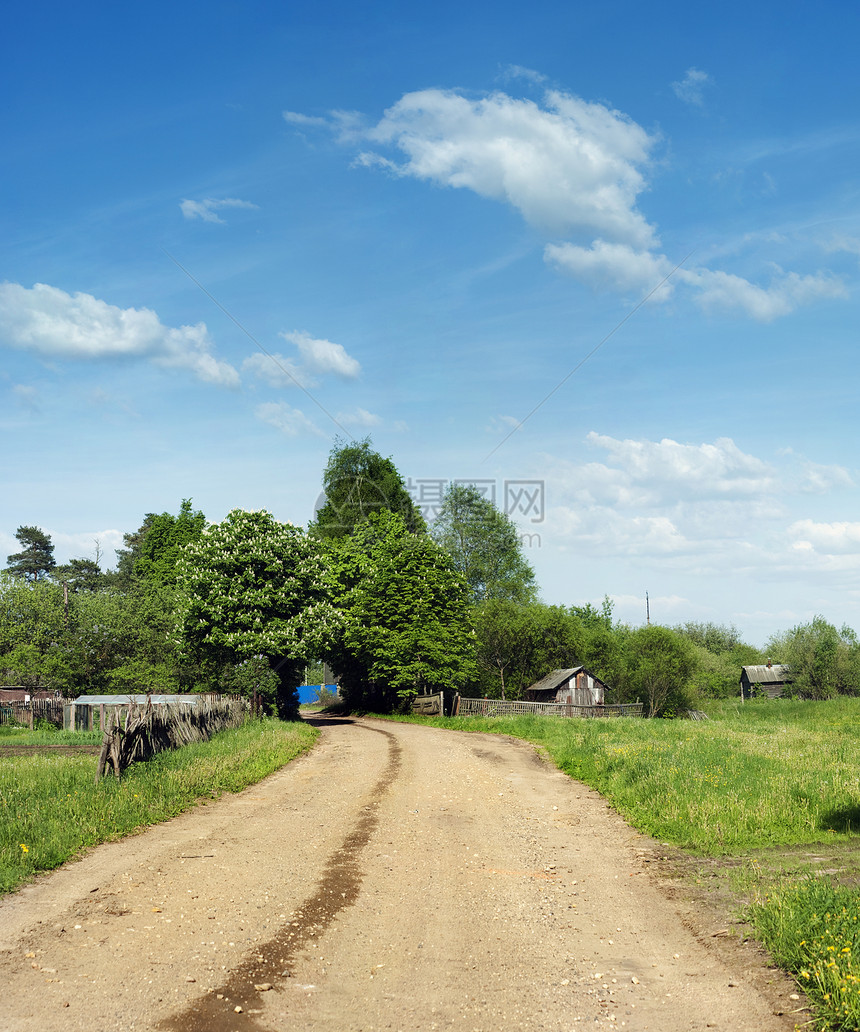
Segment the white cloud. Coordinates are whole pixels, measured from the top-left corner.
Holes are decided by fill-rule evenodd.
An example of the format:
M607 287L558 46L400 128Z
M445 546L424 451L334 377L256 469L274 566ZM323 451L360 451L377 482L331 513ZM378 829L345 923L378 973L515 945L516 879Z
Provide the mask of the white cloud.
M319 374L331 373L345 379L354 379L359 375L361 368L359 362L348 354L342 345L323 339L316 339L303 332L295 331L281 334L283 338L296 345L308 369Z
M711 82L710 76L704 71L692 67L687 70L683 79L672 83L672 88L678 99L695 106L703 106L703 88Z
M362 408L358 407L353 412L339 412L336 416L337 422L344 425L365 428L369 428L379 426L382 422L381 417Z
M287 387L296 386L308 389L319 385L318 376L331 374L343 379L355 379L361 372L360 363L346 352L343 346L324 339L316 339L304 332L295 331L280 333L281 337L297 347L301 361L276 353L269 355L257 353L246 358L242 368L275 387Z
M256 416L262 421L274 427L291 437L295 437L307 433L322 437L326 436L301 410L293 408L282 402L262 403L255 411Z
M639 167L647 162L656 139L622 113L559 91L546 91L544 108L530 100L516 99L500 92L474 101L454 91L430 89L407 94L387 111L382 120L365 134L374 143L393 145L406 155L407 161L399 165L373 154L363 156L365 163L383 163L401 175L428 180L438 185L470 189L484 197L509 202L532 224L554 232L595 235L644 247L654 242L654 231L634 205L645 183Z
M291 359L278 353L273 353L269 355L257 352L244 360L242 369L276 387L300 387L309 388L315 386L317 381L308 374L307 370L300 366Z
M753 456L742 452L730 438L719 438L712 444L687 445L666 438L658 442L643 440L621 440L592 432L587 435L587 441L608 453L615 469L621 472L627 481L636 485L646 485L652 490L669 488L673 491L700 498L745 497L772 491L777 483L775 470L768 464Z
M596 555L622 557L646 564L654 560L682 564L687 573L706 575L754 571L757 576L784 577L801 567L838 572L860 564L860 523L815 523L810 520L791 521L791 507L812 490L824 496L852 485L852 477L842 466L820 465L786 450L772 463L741 450L729 437L709 443L685 444L672 440L622 440L591 432L586 441L605 452L605 461L578 464L550 459L546 476L547 516L544 535L557 548Z
M62 532L51 533L52 542L55 546L55 558L60 563L64 563L73 558L96 558L96 543L97 543L101 561L100 565L103 569L111 567L115 560L109 553L123 547L123 532L114 528L103 529L103 530L70 534Z
M184 217L188 219L198 218L206 222L223 224L225 220L219 217L217 211L230 208L249 209L258 209L258 205L247 201L233 198L225 198L219 199L207 198L200 201L185 199L180 202L180 208Z
M366 126L355 112L333 112L327 120L285 112L285 118L296 125L326 125L345 143L370 142L374 148L360 153L355 163L446 187L471 190L480 196L512 205L528 223L560 239L546 244L544 259L556 268L595 288L647 294L675 269L676 262L660 252L657 229L638 208L639 197L648 189L647 174L658 138L624 114L602 103L589 102L563 91L546 89L540 102L510 96L500 91L475 99L455 90L429 89L404 94L375 126ZM846 297L843 281L825 272L806 275L778 270L765 287L727 271L682 267L653 296L665 301L680 284L694 292L696 300L704 309L736 311L760 321L770 321L819 300ZM687 103L701 104L703 89L712 82L705 71L690 67L683 80L673 84L676 94ZM513 66L506 77L539 81L538 72Z
M57 358L92 360L115 358L146 357L163 366L189 369L203 382L232 387L238 385L239 375L232 366L215 358L212 353L213 344L204 323L176 328L164 326L154 311L144 308L121 309L85 293L69 294L55 287L37 283L31 290L14 283L2 283L0 287L0 340L10 346Z
M671 272L672 266L667 257L647 251L638 251L625 244L611 243L601 240L595 240L589 249L569 243L559 245L551 244L546 246L544 254L545 260L554 264L577 279L599 288L608 288L624 292L633 291L643 294L652 289ZM655 297L664 299L669 297L673 289L671 281L662 285Z
M675 277L700 290L699 302L704 309L739 310L759 321L767 322L790 313L801 306L822 298L845 298L848 292L843 282L835 276L825 273L804 276L779 270L767 287L761 287L741 277L728 273L700 268L691 270L680 269Z
M860 522L842 522L824 523L805 519L794 522L788 529L788 533L794 540L794 547L798 549L811 550L828 555L856 554L860 557Z

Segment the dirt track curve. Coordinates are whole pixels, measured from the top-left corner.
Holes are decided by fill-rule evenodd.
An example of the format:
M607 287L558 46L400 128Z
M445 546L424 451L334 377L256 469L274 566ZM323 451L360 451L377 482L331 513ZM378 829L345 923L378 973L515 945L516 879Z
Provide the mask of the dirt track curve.
M655 844L634 832L593 792L544 763L530 746L510 740L379 721L321 720L322 736L312 752L258 785L115 844L105 846L0 902L0 1031L5 1032L141 1032L428 1031L487 1032L624 1028L636 1032L687 1032L708 1028L734 1032L783 1032L794 1029L792 985L750 953L717 948L709 918L671 900L649 874Z

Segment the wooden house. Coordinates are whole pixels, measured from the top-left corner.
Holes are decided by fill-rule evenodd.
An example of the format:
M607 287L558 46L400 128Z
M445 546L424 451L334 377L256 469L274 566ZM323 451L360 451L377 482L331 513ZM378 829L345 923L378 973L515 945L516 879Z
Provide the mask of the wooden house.
M602 706L605 701L605 696L608 686L595 675L582 666L554 670L526 690L524 698L528 701L567 704L578 706Z
M784 664L775 664L768 662L767 664L746 666L742 667L740 682L742 698L747 698L757 695L766 695L771 698L778 698L783 695L785 687L792 682L790 667Z

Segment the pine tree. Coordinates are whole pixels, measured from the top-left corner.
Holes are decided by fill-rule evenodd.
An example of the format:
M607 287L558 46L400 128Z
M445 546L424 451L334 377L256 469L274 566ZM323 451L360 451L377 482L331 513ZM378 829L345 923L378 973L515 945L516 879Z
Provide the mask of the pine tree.
M21 552L7 556L7 569L12 575L27 580L37 581L46 578L56 566L53 554L54 548L50 536L36 526L19 526L15 535L22 547Z

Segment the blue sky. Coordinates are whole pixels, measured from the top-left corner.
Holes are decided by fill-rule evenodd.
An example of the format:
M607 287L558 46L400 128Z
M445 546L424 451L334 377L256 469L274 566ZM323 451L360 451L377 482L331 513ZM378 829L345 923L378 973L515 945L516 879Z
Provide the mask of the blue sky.
M621 619L642 623L646 590L655 621L731 621L754 643L816 614L860 629L860 512L856 453L860 231L860 86L856 54L860 12L853 3L600 3L271 4L23 5L7 13L2 48L0 285L0 557L17 550L16 527L35 524L52 534L58 559L111 551L147 512L176 511L187 496L214 521L234 507L267 508L280 519L308 523L333 438L370 435L428 508L448 480L477 480L519 523L546 602L579 604L611 595Z

